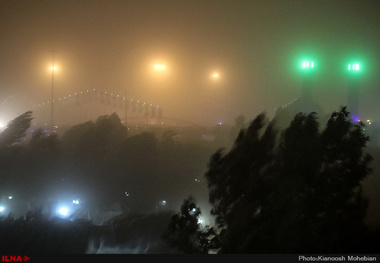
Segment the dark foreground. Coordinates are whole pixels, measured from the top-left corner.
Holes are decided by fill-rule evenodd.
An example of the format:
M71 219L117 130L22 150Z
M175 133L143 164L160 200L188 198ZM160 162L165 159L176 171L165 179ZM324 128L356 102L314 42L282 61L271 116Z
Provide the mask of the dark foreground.
M102 226L97 226L88 221L82 220L71 221L66 219L56 218L47 218L37 212L29 212L26 217L17 219L9 217L2 217L0 221L0 249L3 254L25 254L29 255L42 254L81 254L88 253L92 254L103 253L110 253L114 254L125 253L178 253L180 252L167 246L161 237L166 228L173 213L169 212L164 212L148 214L144 214L122 215L109 221Z
M2 217L0 221L0 249L3 254L22 254L26 255L51 254L163 254L182 253L175 248L168 246L162 236L163 233L167 227L173 212L166 211L157 213L145 214L137 214L121 215L109 221L102 226L93 225L90 221L80 220L71 221L66 219L54 218L46 218L41 213L35 212L29 212L26 217L17 219L9 217ZM354 243L358 244L345 253L357 253L378 254L380 251L380 230L370 232L365 238Z

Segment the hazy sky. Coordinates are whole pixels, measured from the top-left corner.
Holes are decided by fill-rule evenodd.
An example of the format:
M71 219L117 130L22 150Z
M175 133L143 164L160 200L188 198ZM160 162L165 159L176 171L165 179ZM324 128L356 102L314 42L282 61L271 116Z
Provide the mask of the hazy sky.
M232 123L241 112L250 120L263 110L273 115L273 108L289 102L301 94L301 74L296 70L298 58L305 54L312 54L318 61L319 69L315 77L314 98L328 113L347 102L345 63L353 54L364 61L365 72L360 82L360 112L366 118L379 119L380 83L379 73L380 69L380 1L311 1L283 0L271 1L205 0L137 1L119 0L0 0L0 103L8 108L0 107L0 111L9 110L12 98L23 96L38 103L50 99L51 76L49 69L51 62L51 50L56 50L55 59L58 70L56 74L56 96L63 96L73 92L94 88L122 94L123 90L127 89L128 98L138 98L163 107L166 116L188 119L205 124L214 124L221 121ZM168 69L162 75L152 71L153 63L164 63ZM210 74L217 70L220 75L219 81L212 81Z

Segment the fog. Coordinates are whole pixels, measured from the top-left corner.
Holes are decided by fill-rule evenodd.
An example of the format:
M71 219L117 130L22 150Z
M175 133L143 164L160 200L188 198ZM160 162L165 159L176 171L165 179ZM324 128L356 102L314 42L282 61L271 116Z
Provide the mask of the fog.
M97 236L88 243L83 238L79 252L98 253L102 247L99 240L105 235L107 241L130 243L122 252L129 253L147 251L151 240L145 229L149 229L155 243L150 252L179 252L161 246L160 235L185 198L194 197L202 212L202 225L214 225L209 197L211 190L204 175L214 155L220 149L233 152L251 121L264 112L278 134L272 136L278 139L297 114L315 112L321 128L316 134L325 128L332 112L346 105L356 126L359 118L366 124L360 131L371 137L366 151L375 157L373 176L365 179L363 185L370 200L366 222L373 228L379 228L380 216L376 208L378 177L379 136L380 64L380 4L375 1L290 1L162 0L158 1L96 0L0 0L0 178L0 205L13 203L12 212L5 206L0 206L1 216L10 212L17 217L35 211L19 221L9 221L17 231L41 213L49 219L58 217L72 223L78 219L85 219L92 223L82 228L84 237L89 233ZM115 244L106 244L104 249L120 252ZM137 224L135 235L124 235L124 231L132 231ZM352 63L358 63L358 72L351 71ZM29 247L33 253L40 253L39 248ZM146 228L157 220L157 228ZM54 223L47 228L54 232Z
M318 59L319 69L315 82L314 97L326 112L331 112L347 102L345 63L350 56L359 56L365 63L365 76L360 84L360 110L366 119L377 119L380 115L373 109L379 98L377 90L379 78L376 72L379 65L379 5L373 1L347 1L343 2L319 1L101 1L13 1L3 0L0 4L1 68L0 77L1 117L5 123L25 111L20 104L30 103L36 105L51 99L51 50L55 50L55 62L57 69L55 76L55 98L95 88L124 96L124 89L128 90L126 98L144 101L164 107L166 117L189 120L202 125L213 125L220 122L232 124L238 114L252 116L264 110L273 116L275 107L288 103L301 95L301 78L297 68L297 59L305 54L312 54ZM152 67L156 63L166 64L166 72L153 72ZM220 78L216 81L211 78L213 72L219 72Z

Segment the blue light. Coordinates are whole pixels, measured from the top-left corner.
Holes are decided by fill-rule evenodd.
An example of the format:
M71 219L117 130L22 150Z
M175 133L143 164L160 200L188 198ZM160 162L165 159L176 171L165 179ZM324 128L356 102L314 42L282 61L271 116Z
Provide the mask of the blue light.
M63 217L67 217L69 215L69 211L68 207L62 206L58 208L57 211L58 216Z
M352 115L351 118L352 121L355 122L359 122L360 120L358 116Z

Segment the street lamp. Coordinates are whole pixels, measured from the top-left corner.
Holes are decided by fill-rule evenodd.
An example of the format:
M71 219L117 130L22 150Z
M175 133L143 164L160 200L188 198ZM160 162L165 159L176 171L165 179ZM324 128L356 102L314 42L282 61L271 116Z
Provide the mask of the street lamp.
M213 79L218 79L219 78L219 74L218 73L214 73L211 75Z
M311 84L311 75L314 75L312 74L315 70L316 64L314 61L314 60L309 59L305 59L301 61L300 66L301 71L302 71L304 83L304 87L305 89L305 85L310 86Z
M357 63L352 63L354 64L349 64L348 66L348 70L353 71L359 71L360 67L361 66Z
M313 69L314 67L314 61L310 60L303 60L302 63L302 69Z
M156 64L155 66L154 64L154 69L157 70L161 71L166 69L166 67L165 66L160 64Z

